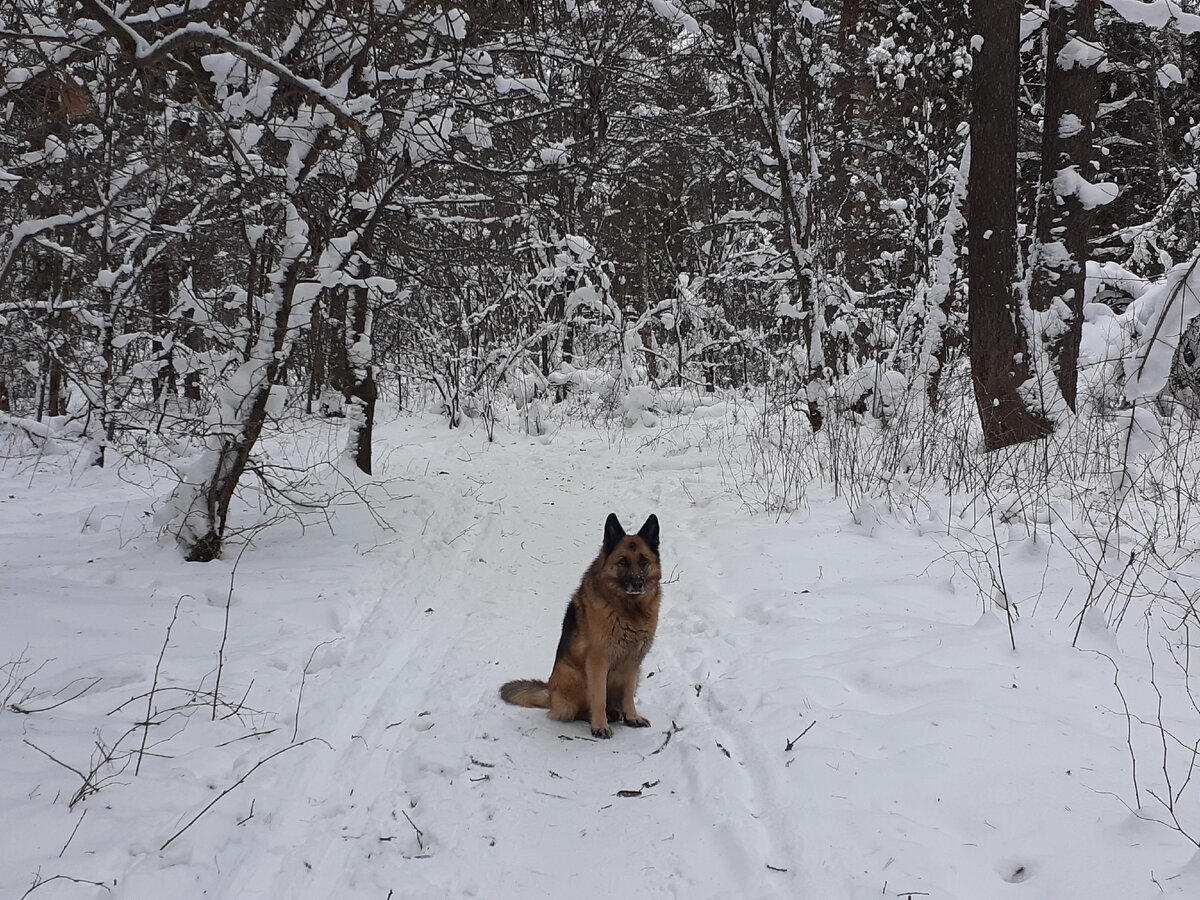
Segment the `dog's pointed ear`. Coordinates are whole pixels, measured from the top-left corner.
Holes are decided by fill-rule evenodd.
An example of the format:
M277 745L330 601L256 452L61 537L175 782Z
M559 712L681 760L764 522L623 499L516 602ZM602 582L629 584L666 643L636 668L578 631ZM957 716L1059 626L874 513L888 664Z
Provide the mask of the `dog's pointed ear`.
M605 555L610 554L620 540L627 535L615 514L610 512L605 524L603 543L603 551Z
M658 520L655 514L651 514L638 532L638 536L644 540L656 554L659 552L659 539L660 533Z

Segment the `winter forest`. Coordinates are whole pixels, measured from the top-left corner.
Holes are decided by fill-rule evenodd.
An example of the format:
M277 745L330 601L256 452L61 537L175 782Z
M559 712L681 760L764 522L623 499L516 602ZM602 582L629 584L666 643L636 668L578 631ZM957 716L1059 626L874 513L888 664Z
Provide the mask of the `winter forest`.
M2 0L0 19L0 755L13 770L0 792L0 818L29 826L0 840L0 894L17 897L649 897L1200 897L1200 687L1189 660L1200 639L1200 1L1181 0ZM664 614L638 698L654 725L598 745L586 732L499 704L494 691L505 678L547 674L563 608L614 509L632 529L653 511L663 520Z

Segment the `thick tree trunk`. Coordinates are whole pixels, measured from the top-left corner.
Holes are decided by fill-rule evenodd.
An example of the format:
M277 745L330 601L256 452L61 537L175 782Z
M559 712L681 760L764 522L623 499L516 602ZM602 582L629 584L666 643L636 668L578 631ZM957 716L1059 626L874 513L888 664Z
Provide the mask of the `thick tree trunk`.
M985 447L988 451L1047 436L1053 427L1041 411L1032 409L1030 347L1016 279L1017 101L1019 70L1020 5L989 0L971 0L974 61L971 121L972 161L968 189L969 221L969 324L970 354L976 402L983 430Z
M1044 121L1041 148L1041 173L1035 242L1031 256L1030 303L1032 310L1047 313L1043 337L1062 397L1072 411L1076 408L1079 348L1082 331L1084 285L1089 248L1089 230L1095 211L1062 176L1092 180L1093 136L1099 89L1097 68L1101 58L1098 53L1095 17L1099 0L1079 0L1071 7L1052 4L1049 18Z
M196 533L184 540L186 561L208 562L220 557L229 509L237 485L249 460L249 456L259 437L266 420L268 402L274 377L270 378L259 388L247 408L240 432L225 438L215 455L212 475L201 491L202 505L192 513L200 512L207 527L196 529Z

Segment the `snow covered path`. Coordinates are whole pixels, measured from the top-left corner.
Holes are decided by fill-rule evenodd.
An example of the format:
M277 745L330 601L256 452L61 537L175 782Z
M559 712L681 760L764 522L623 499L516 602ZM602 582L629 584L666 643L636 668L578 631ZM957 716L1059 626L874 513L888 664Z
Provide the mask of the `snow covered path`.
M183 595L159 685L211 685L234 559L198 567L138 534L130 488L99 473L79 473L71 486L6 468L0 516L0 609L7 622L0 653L47 663L27 684L54 691L76 678L102 677L98 687L52 714L0 713L0 749L13 766L0 796L5 820L29 823L0 845L0 896L21 896L39 873L100 882L46 881L32 897L404 898L659 897L696 898L1126 898L1199 895L1200 870L1181 836L1133 817L1125 728L1107 657L1071 650L1066 622L1021 620L1013 654L1003 618L988 612L939 547L936 521L918 526L883 518L867 533L838 501L818 501L785 522L750 516L728 492L717 455L683 437L562 431L550 442L505 434L496 445L425 419L401 419L384 430L390 498L377 504L386 529L360 508L339 509L330 530L283 524L259 534L236 566L222 691L258 712L214 722L189 710L154 734L156 753L67 811L80 778L40 752L80 768L88 763L93 731L110 741L122 731L108 711L149 689L173 605ZM648 657L638 701L651 729L618 728L611 742L499 701L496 690L507 678L548 676L564 605L597 548L608 511L635 528L650 511L659 514L667 581L658 638ZM161 852L163 842L242 776L246 778ZM1117 646L1102 633L1092 643L1112 656ZM311 739L254 768L275 751Z

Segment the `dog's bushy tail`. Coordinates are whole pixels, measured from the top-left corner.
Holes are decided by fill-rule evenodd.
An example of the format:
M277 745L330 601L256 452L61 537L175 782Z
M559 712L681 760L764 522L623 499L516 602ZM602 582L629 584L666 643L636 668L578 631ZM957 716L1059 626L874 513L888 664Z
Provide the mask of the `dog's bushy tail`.
M523 679L508 682L500 688L500 694L503 700L511 704L525 707L549 709L550 703L548 686L546 682L539 680Z

